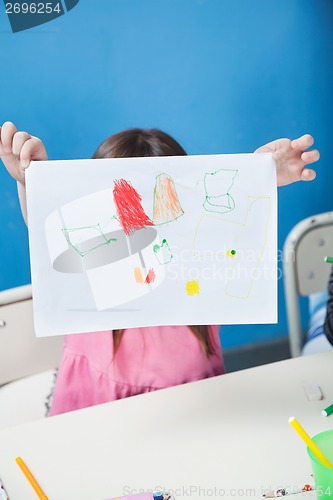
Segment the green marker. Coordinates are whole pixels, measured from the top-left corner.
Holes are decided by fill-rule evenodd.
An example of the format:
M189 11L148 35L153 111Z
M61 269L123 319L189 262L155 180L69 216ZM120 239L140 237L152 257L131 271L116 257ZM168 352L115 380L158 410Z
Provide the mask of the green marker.
M333 404L331 405L326 408L321 412L323 416L328 416L332 414L333 412Z
M231 255L236 255L236 251L234 250L232 250L230 251ZM332 260L333 262L333 259Z
M326 263L330 263L333 264L333 257L326 256L324 260L325 260Z

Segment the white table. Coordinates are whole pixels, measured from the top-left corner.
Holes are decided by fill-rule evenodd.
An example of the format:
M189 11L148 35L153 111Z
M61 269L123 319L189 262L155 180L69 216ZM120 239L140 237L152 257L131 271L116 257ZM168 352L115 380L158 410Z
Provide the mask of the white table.
M174 488L177 499L238 498L260 499L264 490L284 486L302 486L311 480L311 468L305 445L288 423L288 418L294 414L310 435L333 427L333 416L324 418L320 411L333 402L333 352L276 363L94 407L0 431L0 475L7 488L11 500L37 500L36 496L15 462L16 455L25 460L51 500L101 500L126 494L126 487L133 490L162 487ZM318 402L308 402L302 387L302 381L310 379L316 381L322 389L325 399Z

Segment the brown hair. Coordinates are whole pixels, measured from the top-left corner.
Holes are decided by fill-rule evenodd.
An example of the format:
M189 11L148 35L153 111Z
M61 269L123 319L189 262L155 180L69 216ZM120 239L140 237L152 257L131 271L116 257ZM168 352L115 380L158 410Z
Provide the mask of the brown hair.
M169 135L157 129L148 129L132 128L112 135L102 142L93 155L93 159L108 158L140 157L163 156L183 156L187 154L179 143ZM214 350L209 333L208 327L200 325L188 326L199 342L203 350L207 356L213 354ZM113 330L115 353L119 347L124 331L124 330Z

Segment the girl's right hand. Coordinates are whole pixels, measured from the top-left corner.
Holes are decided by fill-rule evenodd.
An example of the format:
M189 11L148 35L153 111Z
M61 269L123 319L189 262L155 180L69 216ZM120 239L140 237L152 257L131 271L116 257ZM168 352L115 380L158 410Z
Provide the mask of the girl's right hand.
M6 168L12 177L22 184L25 185L25 179L24 170L30 165L30 161L46 160L48 159L46 150L43 143L39 138L32 136L26 132L18 131L14 124L10 122L5 122L0 129L0 156Z

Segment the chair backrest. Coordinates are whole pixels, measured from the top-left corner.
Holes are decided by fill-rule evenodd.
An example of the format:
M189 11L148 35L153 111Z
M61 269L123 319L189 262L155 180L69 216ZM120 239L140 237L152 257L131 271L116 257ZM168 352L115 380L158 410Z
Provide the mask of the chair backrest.
M63 337L36 338L34 333L32 303L32 294L31 285L24 286L15 288L0 292L0 385L27 376L46 370L57 367L60 361Z
M327 212L304 219L293 228L286 239L283 251L283 263L285 294L289 335L290 352L293 357L300 356L303 342L303 334L301 325L299 296L308 296L314 293L326 290L331 269L330 265L324 262L324 257L333 255L333 212Z

